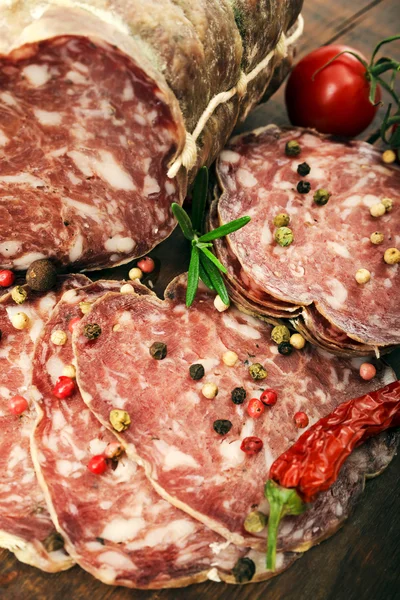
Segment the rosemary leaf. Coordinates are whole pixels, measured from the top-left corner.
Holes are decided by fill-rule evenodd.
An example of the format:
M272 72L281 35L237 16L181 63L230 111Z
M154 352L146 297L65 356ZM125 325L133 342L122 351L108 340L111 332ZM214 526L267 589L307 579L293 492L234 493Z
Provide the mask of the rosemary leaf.
M199 274L200 278L203 282L210 290L214 290L214 287L209 276L203 266L202 262L203 256L205 260L205 256L200 253L199 272Z
M208 259L207 256L200 254L200 258L203 266L209 277L216 292L217 292L224 304L230 306L230 300L221 274L218 269L211 260Z
M188 280L186 294L186 306L190 307L195 297L198 288L199 274L199 250L195 247L192 248L190 263L188 273Z
M180 226L185 237L189 240L193 240L194 236L194 233L190 219L186 212L181 206L176 203L172 203L171 207L172 211Z
M203 235L199 238L199 242L208 242L225 236L236 231L246 225L252 218L248 216L244 216L219 227Z
M217 258L208 248L201 248L201 250L212 263L222 272L226 274L227 273L227 269L225 267Z

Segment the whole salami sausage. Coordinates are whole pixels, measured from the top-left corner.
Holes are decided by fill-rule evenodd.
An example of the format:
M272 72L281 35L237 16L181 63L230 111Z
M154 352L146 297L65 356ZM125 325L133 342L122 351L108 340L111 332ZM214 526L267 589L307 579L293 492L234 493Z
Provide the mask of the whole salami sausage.
M58 283L52 291L45 294L28 291L28 296L23 304L16 304L10 292L0 299L0 371L1 375L0 392L0 464L1 468L0 491L0 547L8 548L22 561L46 571L53 572L70 568L73 562L63 549L63 541L56 532L47 510L44 498L36 479L29 448L29 440L36 416L36 411L29 401L29 390L32 372L31 363L35 343L51 311L64 291L87 284L90 280L83 275L60 277ZM16 328L17 322L13 320L18 313L25 315L27 319L26 326L22 329Z
M297 439L299 432L296 413L305 412L311 424L347 399L380 387L394 378L392 372L377 361L377 378L366 383L358 373L359 361L339 358L309 346L288 356L281 355L271 337L271 327L261 321L243 314L233 307L221 314L213 307L214 294L201 287L190 309L185 307L186 279L182 276L169 285L164 302L154 297L139 297L108 294L96 303L73 332L78 382L84 400L104 425L116 433L131 455L141 460L155 488L162 496L197 518L234 543L263 549L265 543L263 527L245 528L245 519L255 510L264 513L263 485L272 462ZM281 540L282 550L304 549L333 532L345 518L362 489L365 474L375 470L366 455L349 465L333 494L327 492L314 515L314 528L310 514L287 529ZM102 330L95 340L89 338L93 326ZM264 405L264 393L272 396L271 405ZM392 456L395 449L393 445L384 455Z
M172 202L182 203L187 188L188 172L191 179L200 165L211 163L229 136L236 122L266 93L275 65L277 74L283 74L282 57L290 63L291 50L284 45L282 36L293 26L301 7L301 0L265 0L261 2L220 0L151 0L144 2L137 0L85 0L81 3L70 0L31 0L3 7L0 30L0 154L2 165L0 176L0 265L25 270L33 260L46 256L81 269L94 269L124 263L147 252L170 234L175 224L170 208ZM211 99L238 86L230 100L216 105L207 115L194 137L190 138ZM185 166L167 174L174 160L187 155ZM255 75L247 84L246 76L250 73Z

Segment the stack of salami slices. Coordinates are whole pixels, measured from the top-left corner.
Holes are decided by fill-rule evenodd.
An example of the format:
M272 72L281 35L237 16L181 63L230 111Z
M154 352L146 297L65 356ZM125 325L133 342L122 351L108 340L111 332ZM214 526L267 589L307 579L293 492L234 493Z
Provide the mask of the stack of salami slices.
M337 357L309 346L289 356L281 356L270 338L271 326L232 307L222 314L214 308L214 294L202 286L190 310L185 307L186 277L181 275L168 286L164 302L138 282L100 281L92 283L82 275L61 277L53 291L37 294L26 288L27 298L18 305L10 292L0 299L0 371L7 376L1 381L0 449L2 477L0 487L0 546L11 549L20 560L52 573L76 564L107 584L144 588L178 587L209 579L234 583L264 580L285 569L305 550L333 533L345 520L363 490L365 477L377 474L388 465L396 450L396 435L387 432L367 442L349 457L332 489L323 493L305 514L284 519L280 532L276 572L265 569L265 543L268 506L262 491L271 463L300 435L293 418L295 411L306 411L310 425L345 400L378 389L394 379L392 371L376 360L377 376L371 381L361 380L358 369L360 360ZM274 389L278 400L257 419L249 408L267 386ZM246 452L246 438L257 436L264 443L260 453Z
M400 344L400 312L398 306L400 287L400 168L383 164L380 153L367 143L355 141L344 143L308 130L279 128L273 125L234 138L221 154L217 166L220 192L211 209L210 229L245 215L251 216L251 221L247 226L224 239L215 241L215 252L228 269L227 282L233 300L241 310L273 322L285 318L308 340L327 350L344 355L366 355L383 353Z
M244 118L253 106L276 89L289 69L293 53L290 38L302 4L301 0L265 0L255 3L251 0L205 0L172 2L168 0L68 0L30 0L25 2L2 2L0 25L0 267L25 270L34 259L49 257L60 265L73 265L74 270L103 268L125 263L146 253L169 235L176 224L170 208L172 202L183 203L189 181L203 164L211 164L229 137L237 121ZM211 114L196 145L190 137L192 164L168 176L169 167L186 148L187 139L214 96L238 86L241 90ZM268 62L245 87L243 81L267 56ZM289 38L284 51L273 52L286 33Z

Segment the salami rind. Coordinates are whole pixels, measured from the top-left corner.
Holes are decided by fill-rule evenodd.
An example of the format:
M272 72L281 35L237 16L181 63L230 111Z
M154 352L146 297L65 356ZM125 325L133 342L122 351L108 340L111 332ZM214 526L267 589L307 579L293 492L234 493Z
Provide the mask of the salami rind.
M37 482L30 454L29 441L36 414L33 406L19 417L9 413L8 401L15 395L22 395L28 400L32 373L31 364L35 343L51 311L65 290L89 283L89 279L82 275L75 275L65 277L60 277L56 288L46 294L29 291L27 300L21 305L17 305L11 297L11 291L0 299L0 329L2 333L0 341L0 370L1 374L0 393L0 466L2 475L0 481L0 546L9 549L22 561L46 571L53 572L70 568L74 561L61 549L51 551L51 537L56 531L48 513L42 492ZM27 328L20 330L15 329L9 320L15 313L21 311L28 315L30 322Z
M243 531L243 521L253 507L264 506L263 489L270 465L300 435L293 418L296 411L305 410L311 424L348 398L356 397L393 379L393 373L377 361L378 377L369 383L361 380L358 373L359 361L340 359L310 346L289 356L281 356L271 339L269 326L232 308L222 314L215 310L211 293L202 287L189 311L185 306L186 278L180 277L167 288L166 299L125 297L109 294L93 305L90 319L102 327L102 335L91 345L82 334L88 316L73 333L78 381L84 400L105 426L111 428L109 417L111 409L123 409L131 415L131 424L120 436L133 456L141 460L153 485L162 496L200 520L235 544L262 548L265 541ZM277 390L278 402L259 419L249 418L246 407L250 397L260 398L261 390L268 387ZM246 456L240 449L242 439L249 436L262 438L264 449L256 456ZM149 350L155 341L167 344L167 356L162 360L153 359ZM255 381L250 376L249 367L259 362L268 372L266 380ZM234 404L231 399L232 389L244 386L247 396L245 404ZM216 383L218 395L210 401L200 392L205 382ZM206 375L199 381L191 380L189 366L203 363ZM221 357L228 350L236 352L239 360L233 368L225 365ZM228 420L232 427L222 435L215 432L214 423L218 420ZM113 379L113 397L108 394L110 371ZM160 392L161 381L165 386Z
M108 443L115 441L115 436L100 424L85 405L78 390L66 400L59 400L52 395L52 388L63 367L73 362L71 336L63 347L52 344L51 335L54 330L68 331L68 324L73 317L81 315L79 302L93 302L107 291L119 290L121 282L109 282L103 281L65 294L52 313L38 342L33 361L32 395L35 399L39 416L32 437L32 452L38 477L44 491L53 520L66 542L66 547L72 558L82 567L104 583L146 589L150 588L179 587L211 578L217 581L235 582L231 571L238 559L250 555L257 568L254 581L270 578L274 574L265 570L264 554L237 548L200 523L159 497L148 481L142 468L125 455L113 464L110 460L106 473L102 475L92 474L87 467L91 456L103 453ZM278 573L290 565L297 556L289 553L280 555ZM134 282L135 292L139 294L152 294L143 286Z
M184 168L173 178L167 178L168 166L180 155L187 141L186 131L191 132L213 97L236 86L241 76L274 49L280 36L292 26L301 8L299 0L262 0L258 11L250 0L200 0L194 3L183 0L154 0L144 3L138 0L85 0L81 2L66 0L30 0L3 8L0 48L0 155L3 159L0 180L0 215L3 226L0 238L0 265L24 270L35 259L48 256L64 265L73 265L75 269L95 269L124 263L147 252L170 234L176 223L169 208L172 202L182 202L187 189L187 174ZM188 178L193 178L198 167L212 162L228 138L237 120L259 101L266 91L274 69L277 77L285 70L279 67L283 56L278 53L245 90L211 114L199 139L197 160ZM285 61L290 64L290 47Z
M306 327L316 310L320 315L319 328L323 317L333 328L326 327L323 337L334 346L341 334L345 342L341 350L356 353L359 345L360 354L381 350L400 343L400 326L397 302L399 264L387 264L383 259L385 249L399 245L400 205L397 198L400 181L400 168L381 164L381 154L367 143L355 141L343 143L309 130L295 129L280 129L273 125L233 139L220 156L217 169L222 192L217 205L219 225L246 214L253 218L244 229L230 235L227 240L232 253L251 283L250 289L257 288L281 301L291 303L296 307L302 307ZM294 240L288 247L281 247L274 239L274 217L280 213L288 213ZM386 197L393 199L393 208L378 219L371 216L369 208ZM293 139L300 144L301 154L297 157L285 156L285 144ZM318 206L312 198L318 189L327 189L331 195L326 205ZM355 274L362 267L371 273L370 282L363 284L357 283ZM385 234L383 245L373 245L369 238L378 229ZM305 161L312 169L304 179L297 173L297 165ZM311 192L304 194L297 192L297 183L306 179L311 185ZM259 306L259 314L268 316L268 307ZM332 335L335 327L339 335ZM314 330L318 326L314 318Z

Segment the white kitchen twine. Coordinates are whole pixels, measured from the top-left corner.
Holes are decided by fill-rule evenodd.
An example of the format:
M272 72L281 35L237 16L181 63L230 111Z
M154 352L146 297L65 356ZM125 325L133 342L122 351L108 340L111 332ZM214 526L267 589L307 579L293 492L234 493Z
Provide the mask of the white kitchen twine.
M252 71L247 74L241 71L240 77L236 85L228 91L220 93L213 97L202 114L192 134L186 131L186 139L184 147L181 153L173 163L167 172L168 178L174 178L182 165L189 171L195 165L197 158L197 148L196 141L202 132L212 114L219 105L228 102L231 98L237 94L240 98L246 94L248 84L260 74L268 65L275 55L285 58L289 47L296 42L303 32L304 26L304 20L301 13L297 20L297 26L294 32L288 38L282 33L274 50L270 51L267 55Z

